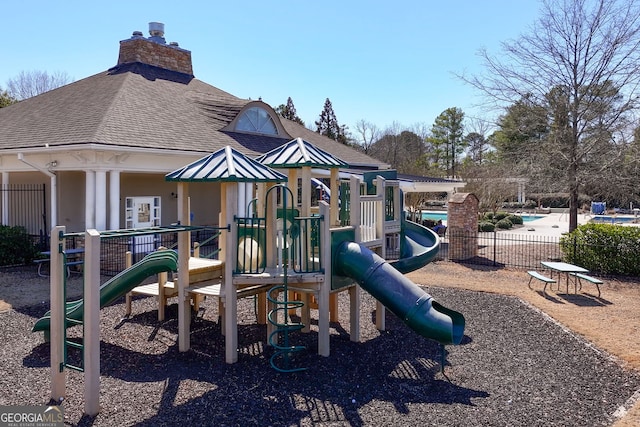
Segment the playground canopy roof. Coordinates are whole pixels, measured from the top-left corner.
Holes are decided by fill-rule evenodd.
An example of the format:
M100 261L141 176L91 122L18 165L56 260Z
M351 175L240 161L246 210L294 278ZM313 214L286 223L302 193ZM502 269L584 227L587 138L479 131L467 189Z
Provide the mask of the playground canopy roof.
M279 168L297 168L305 166L309 166L319 168L342 168L350 166L347 163L331 154L298 137L281 146L274 149L258 157L256 161L262 164Z
M288 177L250 158L228 146L223 148L184 167L170 173L165 176L165 181L200 182L286 182Z

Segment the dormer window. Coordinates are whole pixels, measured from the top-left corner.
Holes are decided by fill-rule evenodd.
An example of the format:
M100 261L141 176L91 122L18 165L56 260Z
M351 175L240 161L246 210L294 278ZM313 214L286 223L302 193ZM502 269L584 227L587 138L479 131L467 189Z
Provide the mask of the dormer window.
M278 135L278 131L273 119L265 109L258 107L251 107L242 113L238 119L236 125L236 131L256 133L274 135Z

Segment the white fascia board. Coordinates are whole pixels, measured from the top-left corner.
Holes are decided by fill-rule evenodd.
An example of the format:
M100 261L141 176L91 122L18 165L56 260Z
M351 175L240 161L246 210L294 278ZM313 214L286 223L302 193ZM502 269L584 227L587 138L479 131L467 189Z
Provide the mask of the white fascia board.
M404 180L400 180L399 185L400 189L405 192L423 192L427 193L434 192L453 192L457 188L462 188L467 184L463 182L413 182Z

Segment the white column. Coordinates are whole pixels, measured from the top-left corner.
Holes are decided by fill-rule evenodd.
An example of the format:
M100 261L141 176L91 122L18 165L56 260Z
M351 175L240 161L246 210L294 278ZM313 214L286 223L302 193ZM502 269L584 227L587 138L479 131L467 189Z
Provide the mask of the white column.
M8 225L9 223L9 194L8 190L9 182L9 172L2 172L2 188L3 188L1 204L2 214L0 220L1 224Z
M109 172L109 229L113 230L120 229L120 171L115 171L113 170Z
M107 195L106 190L106 171L100 170L96 171L95 190L95 228L99 230L106 230L107 226L107 212L106 199Z
M51 227L57 226L58 200L57 202L58 196L57 198L58 193L57 184L57 175L51 173L50 178L50 205Z
M96 176L94 171L87 170L85 180L85 229L96 228L95 207L95 202L96 198L95 196Z

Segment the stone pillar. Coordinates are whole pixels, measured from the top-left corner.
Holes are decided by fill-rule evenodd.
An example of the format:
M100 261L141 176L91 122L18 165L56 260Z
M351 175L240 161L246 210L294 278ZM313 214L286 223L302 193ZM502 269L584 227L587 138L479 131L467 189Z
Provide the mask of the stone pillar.
M449 258L452 260L466 260L475 257L477 253L478 244L477 240L478 236L478 212L479 200L473 193L456 193L448 200L447 232L449 239Z

